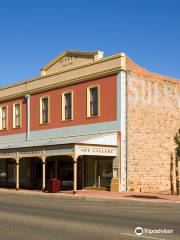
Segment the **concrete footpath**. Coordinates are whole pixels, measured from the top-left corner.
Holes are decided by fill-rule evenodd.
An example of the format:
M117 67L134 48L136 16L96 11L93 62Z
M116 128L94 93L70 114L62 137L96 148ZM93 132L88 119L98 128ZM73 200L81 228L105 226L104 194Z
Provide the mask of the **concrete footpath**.
M121 192L117 193L105 191L89 190L79 190L74 196L72 191L63 191L58 193L54 193L42 192L39 190L29 190L21 189L17 191L13 189L0 188L0 193L5 193L24 194L33 195L58 197L63 198L69 198L82 199L86 199L91 200L89 199L102 200L116 200L114 201L123 200L129 200L142 201L163 202L180 203L180 196L167 194L162 194L133 192Z

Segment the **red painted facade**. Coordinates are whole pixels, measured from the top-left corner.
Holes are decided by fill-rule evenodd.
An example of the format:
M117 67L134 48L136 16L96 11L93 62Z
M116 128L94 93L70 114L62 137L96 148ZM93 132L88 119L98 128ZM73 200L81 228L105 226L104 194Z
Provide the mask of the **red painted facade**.
M109 76L93 80L91 80L72 85L73 86L64 87L43 92L37 94L31 95L31 102L30 106L31 110L31 131L44 130L42 129L57 128L94 123L110 121L115 121L117 118L117 79L116 75L111 75L113 76ZM26 103L24 98L19 99L15 99L11 101L0 103L0 105L8 105L8 130L0 131L0 136L21 133L26 133ZM87 95L87 88L97 84L100 86L100 116L96 117L87 118ZM62 121L61 98L62 93L70 90L73 91L73 120L66 121ZM44 96L49 96L50 104L50 122L44 125L40 124L40 98ZM13 129L13 104L20 100L22 101L22 127L18 129Z
M8 108L8 129L6 130L0 130L0 136L16 134L22 133L26 132L26 102L25 98L22 97L20 98L2 102L1 101L0 105L7 106ZM21 102L21 113L22 111L21 118L21 127L19 128L13 128L13 104L20 102Z

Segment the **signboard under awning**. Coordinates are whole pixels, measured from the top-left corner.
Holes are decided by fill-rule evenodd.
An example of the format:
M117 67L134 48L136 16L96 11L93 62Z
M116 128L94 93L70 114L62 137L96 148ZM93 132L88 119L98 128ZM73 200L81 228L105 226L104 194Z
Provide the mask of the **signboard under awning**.
M85 155L102 156L109 156L113 157L117 156L118 152L118 151L117 147L107 147L91 146L83 146L79 145L77 146L76 144L75 150L75 154L80 155Z

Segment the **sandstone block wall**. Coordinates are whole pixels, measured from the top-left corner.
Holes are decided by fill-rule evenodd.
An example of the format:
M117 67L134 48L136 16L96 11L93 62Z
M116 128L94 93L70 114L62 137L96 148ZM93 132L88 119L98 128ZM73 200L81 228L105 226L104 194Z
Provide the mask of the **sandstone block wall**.
M174 157L175 148L174 137L177 131L180 127L180 85L178 82L167 79L154 74L149 73L144 70L140 69L135 66L131 67L131 71L128 75L127 86L127 116L128 120L127 129L127 142L128 164L128 190L131 191L154 192L170 192L171 186L170 176L171 164L171 160L170 156L172 152ZM173 160L173 181L174 189L176 184L175 177L175 160Z

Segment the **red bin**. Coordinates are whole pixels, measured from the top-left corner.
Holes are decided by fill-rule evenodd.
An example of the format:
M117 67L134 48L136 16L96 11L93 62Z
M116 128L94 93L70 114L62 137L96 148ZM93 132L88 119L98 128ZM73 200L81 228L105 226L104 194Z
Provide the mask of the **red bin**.
M50 179L49 182L48 188L48 192L52 193L56 193L60 191L60 180L56 179Z

